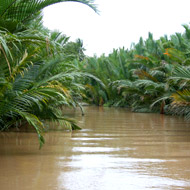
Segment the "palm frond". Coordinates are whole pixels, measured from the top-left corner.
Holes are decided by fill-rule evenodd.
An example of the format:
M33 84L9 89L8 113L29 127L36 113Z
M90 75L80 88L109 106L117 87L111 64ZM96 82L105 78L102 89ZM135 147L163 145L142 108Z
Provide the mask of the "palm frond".
M186 89L185 89L181 91L177 91L177 92L172 94L171 97L172 99L173 97L173 102L171 103L176 104L184 104L188 105L186 104L190 105L190 90Z
M184 88L185 86L189 85L190 81L190 70L187 68L180 66L176 66L174 70L172 76L168 78L168 81L171 83L179 84L180 86L180 88Z
M1 0L0 5L0 18L16 20L22 22L24 22L31 18L34 14L46 7L53 4L63 2L69 2L69 1L82 3L89 6L90 7L95 11L97 11L96 7L93 0L33 0L29 3L24 0Z
M29 112L22 112L20 111L18 112L21 117L27 121L30 125L34 127L37 133L39 141L40 147L38 148L41 148L45 142L43 135L44 127L43 123L42 123L36 115L28 113Z

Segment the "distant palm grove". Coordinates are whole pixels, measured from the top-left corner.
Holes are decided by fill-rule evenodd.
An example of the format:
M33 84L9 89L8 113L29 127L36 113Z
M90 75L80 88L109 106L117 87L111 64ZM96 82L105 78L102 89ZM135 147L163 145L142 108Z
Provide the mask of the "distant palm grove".
M37 133L39 139L40 147L44 144L44 139L43 134L48 128L45 121L56 121L66 129L72 130L80 128L74 120L64 115L62 110L66 107L80 107L82 111L82 103L94 104L98 106L104 106L127 107L136 112L157 112L163 114L170 114L182 116L186 119L190 119L190 29L188 25L184 25L185 33L177 33L169 37L164 36L157 40L153 40L153 36L150 32L148 39L144 40L141 37L137 44L132 44L130 49L115 49L108 56L92 57L85 56L82 41L79 39L74 42L70 42L68 37L57 31L51 31L44 27L42 23L42 19L41 10L46 7L55 3L62 2L66 0L34 0L29 2L24 0L1 0L0 5L0 116L0 131L6 131L13 128L20 128L23 126L32 126ZM83 3L87 5L95 11L97 11L95 6L92 0L77 0L73 2Z

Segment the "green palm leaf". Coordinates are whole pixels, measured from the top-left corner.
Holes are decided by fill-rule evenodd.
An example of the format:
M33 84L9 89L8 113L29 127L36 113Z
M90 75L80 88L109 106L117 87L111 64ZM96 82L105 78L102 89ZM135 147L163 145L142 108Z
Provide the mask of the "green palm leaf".
M24 0L1 0L0 5L0 18L15 20L22 22L23 22L29 19L36 13L46 7L53 4L63 2L69 2L69 1L73 2L77 2L82 3L89 6L90 7L94 10L96 11L96 7L93 0L32 0L29 2L28 2Z
M176 66L174 70L171 77L168 78L168 81L171 83L177 84L181 85L178 87L183 88L190 85L190 70L186 67L180 66Z

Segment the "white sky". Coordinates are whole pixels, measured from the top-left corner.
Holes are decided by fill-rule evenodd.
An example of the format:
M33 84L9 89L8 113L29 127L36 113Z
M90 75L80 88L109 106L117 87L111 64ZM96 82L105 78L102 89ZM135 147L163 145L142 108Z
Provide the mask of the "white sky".
M154 38L157 39L165 34L170 35L176 32L183 32L184 30L182 24L190 24L190 0L96 0L95 2L98 6L98 10L100 11L100 15L97 14L91 9L85 5L78 3L67 2L55 4L44 9L44 25L50 29L56 29L71 37L71 41L79 38L83 40L84 46L87 50L85 53L90 56L95 54L99 56L103 53L108 54L115 48L123 47L130 48L131 42L137 42L141 36L145 39L148 37L148 32L153 33Z

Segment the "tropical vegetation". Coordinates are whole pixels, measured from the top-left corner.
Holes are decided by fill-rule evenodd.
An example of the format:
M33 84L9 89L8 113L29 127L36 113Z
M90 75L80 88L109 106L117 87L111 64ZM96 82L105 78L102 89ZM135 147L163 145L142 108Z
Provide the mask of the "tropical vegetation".
M76 100L80 98L81 91L84 87L74 79L87 76L76 69L70 62L76 58L80 60L83 58L81 43L80 40L72 43L68 41L69 38L57 31L50 31L43 27L41 10L46 7L55 3L64 2L67 0L34 0L30 1L20 0L2 0L0 3L0 57L1 61L0 68L0 130L3 131L12 128L18 128L26 125L34 127L37 132L41 148L44 142L43 133L46 129L45 121L58 121L63 125L70 129L79 129L75 121L70 118L65 117L62 113L63 106L71 106L75 107L79 104ZM87 5L96 11L96 8L92 0L73 0L77 2Z
M121 48L116 50L115 48L108 56L103 55L99 57L94 56L86 59L79 63L81 70L92 74L102 80L103 85L92 79L85 79L86 91L86 101L97 105L110 106L119 106L128 107L137 112L158 112L168 114L175 114L183 116L188 119L190 119L190 91L189 87L190 83L190 29L188 25L184 25L185 32L183 34L177 33L168 38L166 35L157 40L154 41L153 34L149 33L148 39L144 40L141 37L137 44L132 44L130 49Z
M69 41L68 37L58 31L51 31L43 26L41 10L46 7L55 3L64 2L66 0L33 0L29 2L24 0L1 0L0 5L0 57L1 61L0 68L0 130L3 131L13 128L19 128L23 126L31 126L36 130L41 148L44 143L43 133L48 129L47 121L55 121L69 130L80 129L76 122L71 118L64 115L62 111L65 106L70 107L80 107L83 114L81 103L85 102L99 106L104 106L127 107L136 112L158 112L164 114L171 114L183 116L190 120L190 29L188 25L184 25L185 33L177 33L169 37L164 36L157 40L153 39L153 34L149 33L148 37L145 41L142 37L137 44L132 44L130 49L121 48L115 49L108 56L104 55L91 57L85 56L82 40L79 39L74 42ZM85 4L97 11L93 0L74 0L77 2Z

